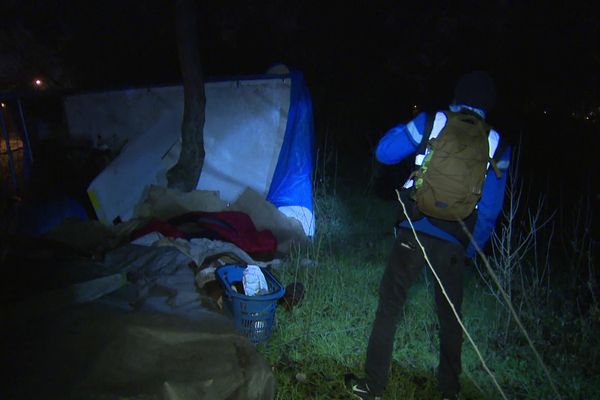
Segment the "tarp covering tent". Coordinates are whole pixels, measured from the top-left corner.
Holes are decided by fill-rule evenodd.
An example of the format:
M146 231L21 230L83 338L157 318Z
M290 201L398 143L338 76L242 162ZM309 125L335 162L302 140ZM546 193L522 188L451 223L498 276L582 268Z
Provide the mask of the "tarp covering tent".
M19 263L6 265L16 271L6 287L2 315L5 329L0 330L0 361L7 366L0 379L2 390L0 397L8 399L155 399L178 400L204 399L219 400L273 400L275 390L275 379L271 367L250 341L236 331L233 322L219 313L210 297L196 289L194 272L189 266L192 255L183 253L174 246L148 246L136 244L127 244L108 252L101 263L82 257L74 257L70 251L51 247L11 250L10 258ZM201 240L211 244L193 256L197 262L220 251L211 240Z
M218 191L223 201L232 202L247 188L253 189L275 205L281 212L300 221L307 236L313 236L315 228L312 200L312 180L314 133L310 96L301 72L294 71L286 75L268 75L206 82L205 86L206 110L204 133L206 156L197 189ZM125 145L119 155L89 186L88 193L99 219L108 224L118 220L124 221L135 217L135 208L150 185L166 186L166 172L177 160L180 149L180 137L183 108L183 88L179 86L162 86L74 95L64 98L65 110L70 132L73 137L86 137L96 142L109 142L116 146Z

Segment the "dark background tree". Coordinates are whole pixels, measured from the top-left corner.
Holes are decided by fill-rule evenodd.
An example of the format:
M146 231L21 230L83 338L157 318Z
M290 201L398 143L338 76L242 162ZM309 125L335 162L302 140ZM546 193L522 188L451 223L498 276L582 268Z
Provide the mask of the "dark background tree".
M198 20L196 0L176 0L176 38L183 83L184 95L184 109L181 133L181 150L178 162L167 172L168 187L190 192L196 187L202 168L205 155L203 135L203 130L205 119L205 100L204 83L198 45Z

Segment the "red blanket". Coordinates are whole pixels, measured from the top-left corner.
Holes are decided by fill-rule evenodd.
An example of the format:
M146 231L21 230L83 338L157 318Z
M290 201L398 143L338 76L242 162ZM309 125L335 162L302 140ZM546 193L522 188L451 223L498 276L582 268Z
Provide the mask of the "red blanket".
M159 232L167 237L188 239L202 237L231 242L251 255L263 255L275 252L277 245L276 239L270 230L258 231L247 214L235 211L211 212L196 211L187 213L173 218L167 221L154 220L144 227L132 232L131 241L152 232Z

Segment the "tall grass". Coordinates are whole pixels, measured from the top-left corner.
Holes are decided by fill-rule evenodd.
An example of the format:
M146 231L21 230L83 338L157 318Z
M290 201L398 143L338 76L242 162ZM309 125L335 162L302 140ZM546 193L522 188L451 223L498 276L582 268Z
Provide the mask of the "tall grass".
M507 200L502 219L492 238L492 253L489 260L502 289L506 292L538 349L543 349L545 362L549 365L555 380L560 381L564 398L596 398L600 392L598 387L591 384L590 378L600 375L599 360L600 342L597 333L599 327L598 310L599 304L595 295L597 284L593 266L593 241L589 235L590 207L576 207L569 224L560 223L561 230L556 228L555 211L548 212L544 194L525 205L522 201L524 186L519 180L518 162L514 162L506 191ZM528 373L515 375L513 382L520 388L518 393L540 393L534 383L539 379L542 387L548 387L548 380L541 376L542 366L533 361L532 354L523 345L525 336L515 325L505 302L501 300L500 289L492 283L486 271L478 263L477 268L488 294L495 299L490 306L496 306L495 319L491 321L489 338L497 355L503 355L508 358L518 358ZM565 242L566 237L568 245L561 249L557 242ZM576 307L568 300L574 292Z
M343 386L343 374L350 372L362 374L367 343L378 299L378 287L393 240L392 229L398 204L393 201L384 201L364 193L359 187L354 194L337 180L336 196L326 179L316 186L317 235L310 245L295 248L284 266L273 271L284 284L300 280L306 288L304 300L290 311L278 307L273 337L270 341L257 347L272 366L278 382L277 399L350 399ZM600 399L600 341L599 337L600 315L597 302L592 302L584 316L564 300L565 288L559 287L560 273L549 247L557 239L556 228L543 202L524 204L517 181L507 193L506 209L493 241L490 260L517 308L519 314L555 380L564 399ZM463 305L464 323L509 399L551 399L554 395L547 379L519 330L510 320L507 310L485 273L478 274L475 267L467 272ZM432 278L426 269L412 288L396 336L390 380L385 399L434 399L438 397L434 372L438 358L438 325L434 307ZM495 399L500 397L471 347L465 344L463 348L462 399Z

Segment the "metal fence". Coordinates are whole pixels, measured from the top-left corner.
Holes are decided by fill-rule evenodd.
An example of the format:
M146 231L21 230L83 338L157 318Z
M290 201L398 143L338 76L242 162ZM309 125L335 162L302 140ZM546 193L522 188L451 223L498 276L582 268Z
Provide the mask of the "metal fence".
M19 97L12 98L0 99L0 129L2 137L0 141L0 190L5 197L18 196L23 192L26 182L30 175L33 161L33 157L31 149L26 121L21 100Z

